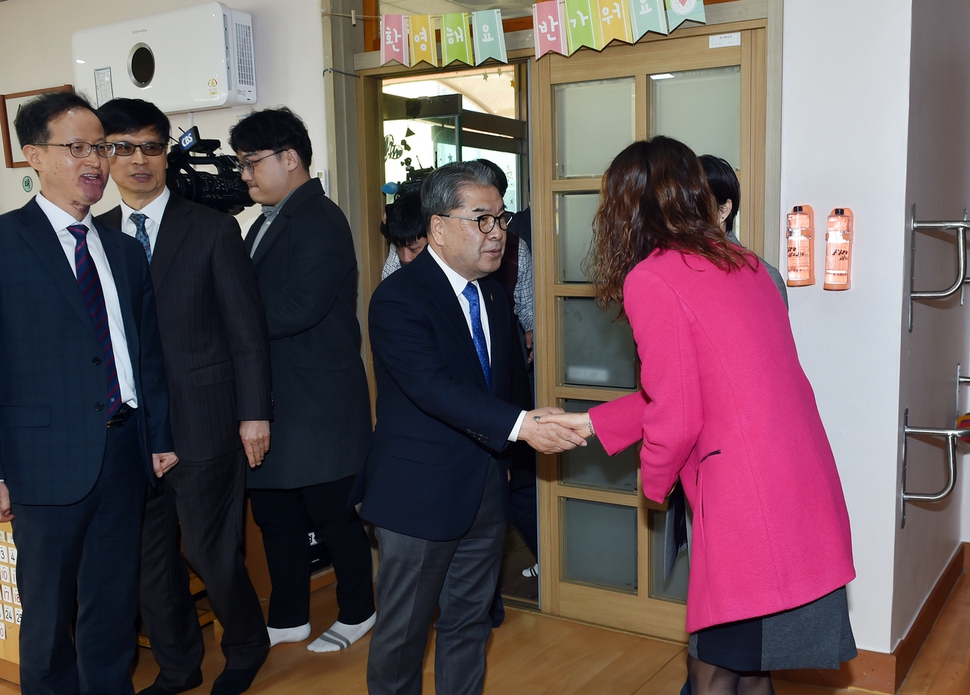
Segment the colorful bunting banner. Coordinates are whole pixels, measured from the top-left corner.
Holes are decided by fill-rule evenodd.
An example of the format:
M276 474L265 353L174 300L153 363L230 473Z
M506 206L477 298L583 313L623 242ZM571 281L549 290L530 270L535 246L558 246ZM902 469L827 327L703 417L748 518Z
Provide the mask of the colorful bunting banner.
M508 62L504 31L502 21L501 9L472 12L472 21L475 65L480 65L487 59L492 58L503 63Z
M637 41L649 31L665 35L669 34L668 29L667 15L664 0L629 0L633 42Z
M702 23L706 23L706 17L703 0L666 0L668 24L671 31L679 26L685 21L690 20Z
M585 45L596 50L602 48L597 44L598 34L593 22L594 18L594 11L591 6L591 0L565 0L564 11L568 49L570 55Z
M537 59L548 53L557 53L561 55L567 55L562 16L562 6L559 0L547 0L533 5L533 21L535 50Z
M423 60L435 67L438 67L437 56L437 48L433 23L431 15L410 15L410 44L411 60L410 64L412 67Z
M455 61L459 61L469 65L472 65L472 46L469 40L469 13L451 13L442 15L441 33L442 65L446 66Z
M584 45L598 51L614 41L636 43L647 31L666 35L685 21L706 22L704 0L542 0L533 5L534 44L537 59L550 52L569 56ZM506 64L508 60L501 10L489 10L470 13L451 13L440 15L441 65L448 65L456 61L471 65L480 65L490 58ZM381 66L393 61L409 67L423 61L435 67L439 65L435 21L439 15L381 15Z
M409 66L407 16L399 15L382 15L381 20L381 66L395 60L402 65Z
M627 43L632 43L632 31L628 9L627 0L595 0L595 5L598 13L599 43L600 47L606 47L612 40L618 40Z

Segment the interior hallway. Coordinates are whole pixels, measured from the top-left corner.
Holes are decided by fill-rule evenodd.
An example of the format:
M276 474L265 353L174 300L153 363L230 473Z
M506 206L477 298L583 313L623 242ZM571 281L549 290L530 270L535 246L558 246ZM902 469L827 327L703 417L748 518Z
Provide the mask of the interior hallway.
M677 695L686 676L685 647L678 645L510 608L504 625L493 633L488 652L489 666L484 693L491 695ZM325 691L329 695L366 695L365 674L369 635L347 650L333 654L308 653L304 643L275 646L250 691L253 695L306 695ZM903 695L965 695L970 692L970 573L963 573L899 693ZM334 585L316 591L311 598L311 619L315 637L336 619ZM203 630L207 651L203 666L205 685L190 692L194 695L207 694L213 680L222 669L224 661L213 639L213 629L210 625ZM819 688L775 681L776 695L846 695L863 691ZM158 670L149 650L139 648L139 661L133 677L136 691L151 684ZM426 659L424 693L433 695L432 649ZM20 693L20 688L0 680L0 695Z

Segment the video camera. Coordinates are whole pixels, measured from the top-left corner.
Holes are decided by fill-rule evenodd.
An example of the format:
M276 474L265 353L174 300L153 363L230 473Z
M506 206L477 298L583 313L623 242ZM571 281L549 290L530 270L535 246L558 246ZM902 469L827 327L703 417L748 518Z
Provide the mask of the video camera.
M228 214L234 215L253 204L248 192L248 186L243 182L234 158L228 155L216 155L215 151L220 148L221 142L216 139L201 140L197 126L193 127L179 137L178 142L168 154L168 170L166 183L170 190L186 199ZM214 167L217 173L195 170L200 164Z
M430 168L417 169L411 165L411 160L408 158L403 161L406 168L406 177L405 181L399 182L391 182L385 183L381 190L388 195L393 195L395 200L401 196L408 193L420 191L423 181L434 169Z

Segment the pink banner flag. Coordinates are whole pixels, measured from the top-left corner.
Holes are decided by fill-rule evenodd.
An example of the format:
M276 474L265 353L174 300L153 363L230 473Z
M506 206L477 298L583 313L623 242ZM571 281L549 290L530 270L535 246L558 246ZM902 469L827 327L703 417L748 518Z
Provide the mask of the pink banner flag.
M566 38L562 18L562 9L559 0L546 0L533 5L534 40L537 60L547 53L556 53L567 56L566 45Z
M407 21L405 15L390 14L381 16L381 66L394 60L404 66L409 66L409 51Z

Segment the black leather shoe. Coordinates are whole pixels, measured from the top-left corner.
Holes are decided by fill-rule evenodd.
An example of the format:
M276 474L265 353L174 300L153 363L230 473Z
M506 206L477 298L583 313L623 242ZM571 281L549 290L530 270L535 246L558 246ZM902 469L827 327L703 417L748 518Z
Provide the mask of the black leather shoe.
M215 680L211 691L211 695L238 695L249 689L260 668L249 668L247 669L225 669Z

